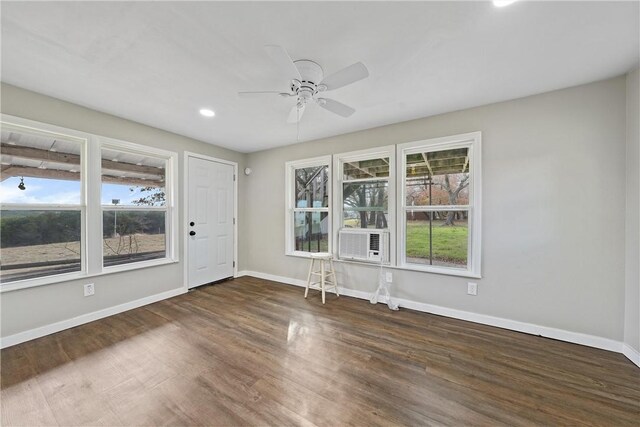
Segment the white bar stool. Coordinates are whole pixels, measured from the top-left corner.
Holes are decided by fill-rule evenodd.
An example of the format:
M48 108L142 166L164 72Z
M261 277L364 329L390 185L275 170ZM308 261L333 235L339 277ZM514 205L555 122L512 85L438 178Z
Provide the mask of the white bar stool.
M304 297L307 298L309 289L321 290L322 294L322 303L325 304L325 291L333 288L337 297L339 296L336 277L331 254L325 253L317 253L315 254L311 254L311 258L307 282ZM318 260L319 266L315 265ZM319 270L314 270L314 268L319 268ZM316 276L319 276L316 281Z

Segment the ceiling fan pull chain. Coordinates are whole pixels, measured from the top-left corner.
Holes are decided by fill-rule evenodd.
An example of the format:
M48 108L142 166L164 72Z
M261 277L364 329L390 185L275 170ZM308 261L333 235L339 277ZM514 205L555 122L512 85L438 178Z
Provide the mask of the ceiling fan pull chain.
M299 143L299 134L300 116L300 110L301 109L297 108L297 114L296 131L296 143Z

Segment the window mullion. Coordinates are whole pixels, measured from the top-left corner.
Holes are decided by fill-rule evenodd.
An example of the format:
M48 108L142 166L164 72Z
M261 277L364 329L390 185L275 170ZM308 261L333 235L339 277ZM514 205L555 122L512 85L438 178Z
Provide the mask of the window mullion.
M101 150L100 145L95 138L90 138L87 150L87 155L84 164L84 178L86 182L87 195L86 196L87 203L85 224L86 224L85 242L87 259L87 274L99 274L102 270L102 229L101 192Z

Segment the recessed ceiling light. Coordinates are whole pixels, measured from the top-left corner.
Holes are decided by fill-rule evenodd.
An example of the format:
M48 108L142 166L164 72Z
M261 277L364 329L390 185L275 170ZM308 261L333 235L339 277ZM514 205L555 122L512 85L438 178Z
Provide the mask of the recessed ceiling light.
M507 6L517 1L518 0L493 0L493 5L497 7L502 7Z
M213 117L215 116L215 112L212 110L204 108L203 108L199 110L200 114L206 117Z

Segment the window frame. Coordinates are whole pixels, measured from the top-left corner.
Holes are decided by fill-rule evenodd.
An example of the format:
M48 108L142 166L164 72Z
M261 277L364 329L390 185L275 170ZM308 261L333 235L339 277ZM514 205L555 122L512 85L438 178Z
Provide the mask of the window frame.
M481 131L410 142L397 145L397 170L401 175L398 181L399 189L397 201L397 265L403 269L458 276L477 278L481 278L481 234L482 224L481 220L482 202L481 193L482 189L481 162ZM469 189L469 204L460 206L445 205L434 207L406 207L406 158L407 154L419 153L469 147L470 180ZM435 211L468 210L469 222L467 268L463 269L439 266L412 264L406 262L406 214L407 210L420 211Z
M328 234L327 232L328 246L327 252L333 254L333 237L332 232L333 228L332 224L333 220L332 163L332 155L318 157L293 161L289 161L285 163L285 255L309 258L315 253L295 250L295 235L293 228L295 222L294 218L295 212L326 212L328 216L327 220ZM327 166L327 194L328 206L317 208L300 208L296 207L295 193L295 170L311 167L318 167L321 166Z
M37 211L42 210L61 211L59 210L79 211L81 216L80 255L80 271L49 275L6 282L0 284L0 292L25 288L81 278L86 276L88 269L89 248L86 243L88 225L87 224L87 165L88 147L90 143L90 136L82 132L12 116L0 114L0 127L14 129L18 132L53 135L58 136L62 139L74 141L80 144L80 195L78 204L41 204L1 203L2 210L30 210Z
M374 148L341 153L333 156L333 169L335 173L332 178L334 190L334 228L333 240L337 243L339 233L342 228L344 211L343 200L344 164L355 161L370 160L389 157L389 175L386 179L388 183L388 206L387 229L389 233L390 255L389 259L392 266L396 265L395 253L396 245L395 233L396 213L396 145L388 145ZM368 179L349 180L346 182L353 182L382 181L386 178L372 178ZM354 262L350 260L343 260L339 258L338 249L336 244L333 253L336 259L345 262ZM357 261L360 263L371 264L363 261Z
M11 281L0 284L0 293L105 275L120 272L179 262L179 230L178 226L179 216L176 194L178 153L157 148L111 138L0 113L0 126L21 129L26 132L41 132L60 135L61 138L77 140L81 141L80 189L81 187L80 205L40 204L20 204L2 203L2 209L55 210L81 210L81 271ZM167 210L165 230L166 238L166 257L152 260L135 262L107 267L103 267L101 184L101 151L103 147L155 157L166 158L167 163L165 180L166 184ZM138 208L129 206L130 211ZM151 207L143 207L147 210Z
M128 206L122 205L116 206L102 205L101 197L102 193L100 190L99 209L99 215L100 225L99 230L103 231L103 211L165 211L165 246L166 250L165 257L143 261L137 261L110 266L105 266L102 240L100 240L100 249L99 253L101 270L106 273L118 272L175 262L178 261L176 248L178 243L177 229L178 230L177 216L175 205L175 169L177 162L177 153L120 140L103 137L98 137L99 144L100 164L102 159L102 149L114 150L130 154L134 154L160 158L166 161L165 178L165 192L166 206ZM100 186L102 188L102 175L100 166Z

